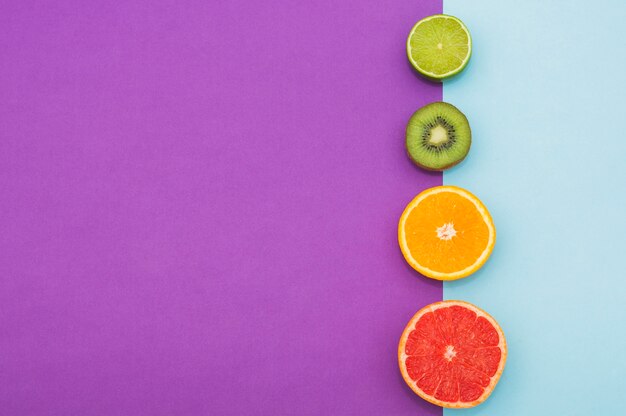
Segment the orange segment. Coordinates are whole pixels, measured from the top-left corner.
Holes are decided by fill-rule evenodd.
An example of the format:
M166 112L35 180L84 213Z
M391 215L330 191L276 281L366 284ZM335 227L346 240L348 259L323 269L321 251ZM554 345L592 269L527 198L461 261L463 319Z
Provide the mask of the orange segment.
M439 186L427 190L421 193L408 204L400 219L398 233L400 247L406 260L415 270L428 277L440 280L453 280L468 276L477 270L485 263L492 251L495 243L495 228L489 212L478 198L464 189L452 186Z
M469 303L461 301L444 301L431 304L416 313L403 331L398 348L398 359L401 373L408 386L418 395L428 401L437 405L450 408L464 408L476 406L486 400L495 387L504 369L507 353L506 343L503 332L497 322L483 310Z

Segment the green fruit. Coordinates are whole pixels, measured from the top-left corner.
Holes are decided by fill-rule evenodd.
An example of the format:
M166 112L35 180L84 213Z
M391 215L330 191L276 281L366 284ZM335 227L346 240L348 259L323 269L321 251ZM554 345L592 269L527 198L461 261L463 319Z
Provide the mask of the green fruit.
M449 78L462 71L466 66L471 56L472 46L470 33L462 21L455 17L441 14L427 17L419 21L412 29L408 37L406 45L408 58L411 64L419 73L432 80L439 81Z
M462 112L452 105L444 102L434 102L419 109L412 115L407 126L406 135L406 147L409 156L414 163L425 169L439 171L452 167L462 161L468 153L471 145L471 131L468 120Z

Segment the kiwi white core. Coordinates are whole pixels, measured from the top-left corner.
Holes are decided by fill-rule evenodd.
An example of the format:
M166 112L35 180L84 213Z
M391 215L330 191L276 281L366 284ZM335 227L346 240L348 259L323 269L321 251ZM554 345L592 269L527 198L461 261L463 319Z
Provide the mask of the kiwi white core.
M438 145L444 143L448 141L448 133L445 127L441 126L442 125L438 125L431 129L430 133L430 137L428 142L433 145Z
M454 225L453 223L447 223L437 228L437 230L436 230L438 238L442 240L450 240L457 235L457 231L455 230Z

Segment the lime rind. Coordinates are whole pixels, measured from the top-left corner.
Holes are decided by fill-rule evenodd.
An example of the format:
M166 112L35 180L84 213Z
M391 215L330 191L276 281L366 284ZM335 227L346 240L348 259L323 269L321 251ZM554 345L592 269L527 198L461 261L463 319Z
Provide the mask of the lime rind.
M472 52L472 40L468 29L461 20L453 16L442 14L437 14L425 18L417 22L410 31L406 44L407 56L411 64L419 73L428 78L436 81L440 81L453 76L461 72L467 65L470 59ZM416 32L419 26L436 19L441 21L442 19L449 20L463 33L464 42L455 46L466 46L467 50L466 54L463 58L457 57L461 62L451 70L443 73L434 72L423 67L413 58L411 41L416 39ZM449 37L455 37L454 30L448 31L444 30ZM440 31L435 33L436 36L440 37L444 34ZM436 32L438 28L432 25L432 29ZM437 63L435 61L433 65Z

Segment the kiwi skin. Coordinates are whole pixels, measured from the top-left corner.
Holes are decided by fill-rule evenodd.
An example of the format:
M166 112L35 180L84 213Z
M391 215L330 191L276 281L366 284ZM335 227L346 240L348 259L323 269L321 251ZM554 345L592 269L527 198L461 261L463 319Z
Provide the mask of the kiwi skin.
M416 165L422 169L429 171L436 172L440 172L446 170L459 164L466 158L468 153L471 146L471 129L467 120L467 117L457 108L451 104L442 101L438 101L426 105L417 110L411 117L412 117L424 108L433 104L442 104L454 111L458 112L459 115L463 117L466 124L467 122L468 137L467 135L468 143L468 150L462 157L455 161L447 165L436 168L424 165L414 158L411 154L408 147L409 138L408 137L408 133L409 125L407 125L407 129L405 145L405 149L408 156L411 161Z

